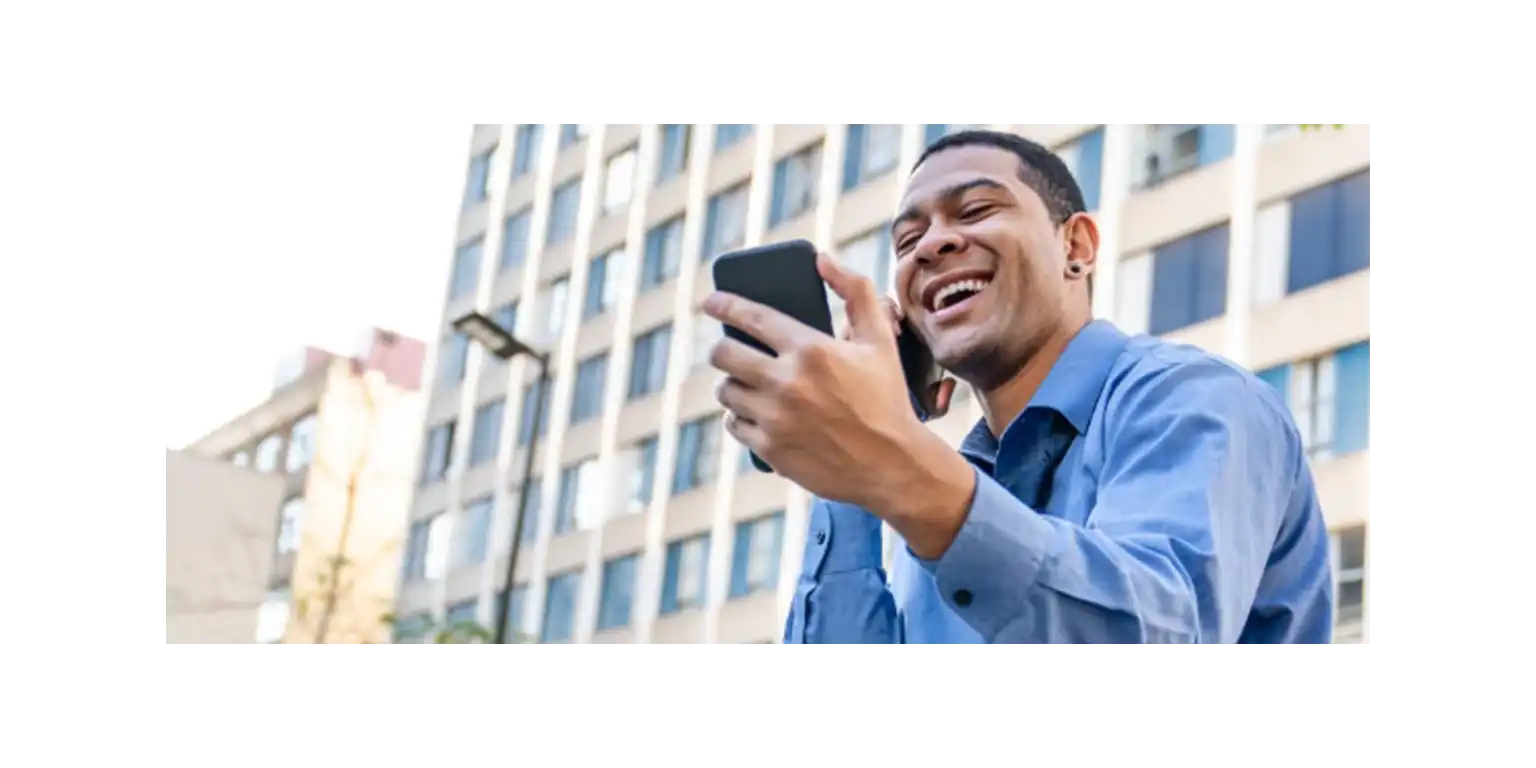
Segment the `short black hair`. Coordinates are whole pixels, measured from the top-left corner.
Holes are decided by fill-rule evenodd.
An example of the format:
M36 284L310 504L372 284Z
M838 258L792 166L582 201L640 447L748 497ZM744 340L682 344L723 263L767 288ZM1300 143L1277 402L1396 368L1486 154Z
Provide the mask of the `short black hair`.
M941 137L926 148L914 166L913 171L934 154L952 148L968 146L990 146L1014 153L1021 162L1020 179L1041 197L1053 222L1059 226L1074 214L1087 211L1081 190L1067 166L1054 152L1039 144L1016 134L986 130L965 130Z

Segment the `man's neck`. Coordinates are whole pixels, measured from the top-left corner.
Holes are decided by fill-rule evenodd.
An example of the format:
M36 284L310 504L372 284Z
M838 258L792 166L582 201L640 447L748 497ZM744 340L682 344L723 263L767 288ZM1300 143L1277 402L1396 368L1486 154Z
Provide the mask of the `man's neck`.
M1002 384L982 394L981 404L984 417L992 434L998 438L1028 405L1040 388L1050 371L1072 340L1091 319L1074 319L1062 325L1058 331L1050 336L1034 354L1030 356L1018 372Z

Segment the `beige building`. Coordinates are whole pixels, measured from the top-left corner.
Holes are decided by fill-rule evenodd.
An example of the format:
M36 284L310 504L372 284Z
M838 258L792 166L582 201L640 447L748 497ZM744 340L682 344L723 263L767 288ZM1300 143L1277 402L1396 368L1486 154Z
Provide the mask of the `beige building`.
M244 485L203 477L191 499L168 486L173 523L168 546L168 574L189 573L193 585L168 583L168 614L168 624L205 627L194 618L215 604L242 617L220 625L218 640L189 630L178 634L182 642L386 643L399 568L401 538L414 485L412 473L422 417L420 374L425 344L387 331L370 330L351 357L309 348L283 363L270 398L185 448L199 462L226 461L229 477L260 475L275 492L253 497ZM209 567L210 552L240 551L239 567ZM197 522L176 525L177 516Z
M430 622L471 620L490 625L501 593L537 370L524 358L503 365L451 332L451 320L475 308L499 319L526 342L551 354L553 379L512 597L518 633L541 642L775 642L779 638L803 547L808 499L776 476L755 473L721 430L712 374L702 361L719 328L694 311L711 287L709 257L739 247L803 236L888 285L892 264L887 229L907 173L926 144L959 125L763 125L477 125L470 136L468 178L424 425L425 437L402 574L399 641L420 640ZM1365 622L1365 527L1369 505L1369 127L1307 131L1286 125L999 125L1057 149L1073 168L1103 234L1094 309L1127 330L1190 341L1254 369L1287 394L1305 435L1330 526L1336 530L1340 639L1361 639ZM968 396L934 428L955 442L980 413Z

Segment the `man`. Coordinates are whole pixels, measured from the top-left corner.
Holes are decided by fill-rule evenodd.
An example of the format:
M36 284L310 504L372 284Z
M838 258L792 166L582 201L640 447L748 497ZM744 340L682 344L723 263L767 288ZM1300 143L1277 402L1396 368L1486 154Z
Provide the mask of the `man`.
M1200 350L1141 336L1131 338L1091 316L1089 280L1097 263L1098 233L1069 170L1047 149L1011 134L978 131L950 135L930 146L914 169L891 233L897 257L896 304L884 307L869 281L820 257L820 274L847 304L848 332L834 340L768 308L717 291L704 302L710 316L741 328L779 352L774 358L727 338L712 350L711 363L728 375L718 390L730 434L813 495L803 569L785 629L785 643L1107 642L1112 643L1329 642L1333 591L1325 525L1297 430L1277 393L1245 371ZM984 415L957 453L920 422L904 386L890 312L906 317L942 366L977 391ZM888 582L882 566L881 520L902 537ZM928 403L942 413L954 385L945 381Z

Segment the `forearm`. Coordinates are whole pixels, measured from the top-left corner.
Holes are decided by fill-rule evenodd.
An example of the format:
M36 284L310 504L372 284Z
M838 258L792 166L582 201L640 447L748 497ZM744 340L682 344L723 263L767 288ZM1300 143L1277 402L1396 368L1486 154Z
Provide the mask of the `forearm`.
M858 507L818 499L813 501L802 569L785 626L784 643L800 644L854 643L869 644L901 643L901 634L893 597L887 586L882 562L880 521Z
M1201 591L1206 595L1205 620L1245 607L1223 604L1224 596L1241 594L1215 578L1214 554L1189 540L1176 543L1174 537L1150 530L1119 535L1038 514L984 474L977 473L975 496L962 528L939 559L918 561L933 575L942 599L989 643L1170 643L1230 641L1213 628L1203 633Z

